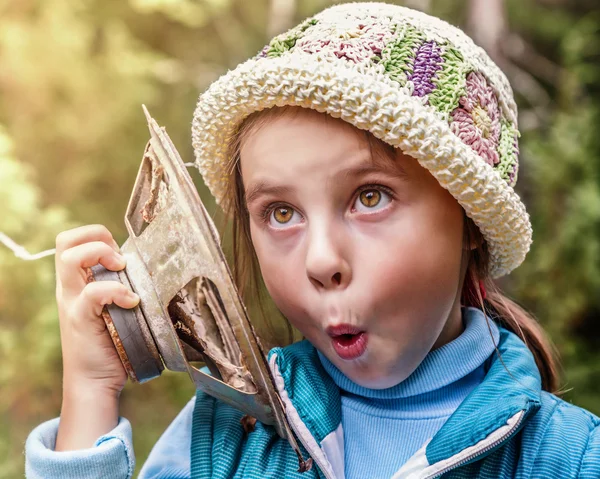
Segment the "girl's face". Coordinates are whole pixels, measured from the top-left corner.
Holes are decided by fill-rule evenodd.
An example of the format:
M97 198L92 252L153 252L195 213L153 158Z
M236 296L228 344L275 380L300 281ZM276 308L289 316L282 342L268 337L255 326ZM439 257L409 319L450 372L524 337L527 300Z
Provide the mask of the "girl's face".
M464 271L461 267L463 215L460 205L416 160L397 151L396 162L372 158L368 142L352 125L310 110L299 110L297 115L285 114L274 119L250 135L241 145L241 168L250 220L251 236L266 286L279 309L298 330L351 380L365 387L384 388L398 384L412 373L430 350L456 338L462 330L460 295Z

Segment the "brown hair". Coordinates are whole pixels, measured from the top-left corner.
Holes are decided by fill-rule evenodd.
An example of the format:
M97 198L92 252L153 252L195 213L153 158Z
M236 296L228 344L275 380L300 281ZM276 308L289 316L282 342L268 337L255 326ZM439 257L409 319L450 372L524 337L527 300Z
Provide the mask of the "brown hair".
M555 349L551 344L542 328L532 315L514 301L505 296L489 275L488 267L490 258L487 243L471 218L464 214L464 245L478 245L467 253L467 267L461 295L461 304L478 308L495 321L519 336L531 351L541 375L543 389L556 394L559 382L558 363ZM249 215L245 200L245 192L239 161L242 142L268 122L279 116L298 113L299 108L284 106L263 110L252 114L244 120L230 140L228 146L229 168L229 180L224 209L231 222L232 242L232 272L237 286L244 301L252 297L264 324L273 338L280 336L275 331L273 322L269 322L265 309L266 290L263 284L257 257L254 250L250 234ZM394 147L374 137L370 132L362 131L371 149L373 159L383 158L395 161L396 152ZM294 336L292 327L279 312L287 334L287 343L291 342ZM479 287L480 280L486 292L485 300Z

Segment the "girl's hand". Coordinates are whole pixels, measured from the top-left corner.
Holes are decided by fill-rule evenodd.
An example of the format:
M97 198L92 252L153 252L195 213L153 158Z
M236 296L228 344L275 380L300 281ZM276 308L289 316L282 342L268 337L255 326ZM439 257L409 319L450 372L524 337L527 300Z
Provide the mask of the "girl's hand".
M63 405L56 450L70 449L89 446L98 436L107 432L116 425L118 418L118 397L126 382L127 376L101 315L104 305L114 303L123 308L132 308L139 303L139 297L119 282L111 281L87 282L89 268L99 263L109 270L116 271L124 269L126 262L109 230L101 225L88 225L60 233L56 239L56 270L57 276L56 295L59 315L63 362ZM74 423L80 423L84 416L87 424L78 426ZM86 438L82 433L84 426L87 430Z

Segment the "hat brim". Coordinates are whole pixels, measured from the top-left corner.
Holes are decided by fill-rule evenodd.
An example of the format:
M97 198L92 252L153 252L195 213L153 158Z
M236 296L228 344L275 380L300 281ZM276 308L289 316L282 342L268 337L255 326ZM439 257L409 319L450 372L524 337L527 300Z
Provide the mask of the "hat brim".
M297 54L292 58L261 58L248 60L216 81L201 95L194 115L192 135L197 167L218 204L222 202L228 181L227 162L227 145L240 123L252 113L270 107L287 105L308 108L342 119L360 129L368 130L376 137L412 156L437 179L440 185L450 192L481 231L489 246L491 276L495 278L508 274L522 263L532 243L532 230L528 214L519 196L496 171L452 132L447 120L419 97L411 96L411 91L384 75L362 70L360 65L347 66L342 62L307 54Z

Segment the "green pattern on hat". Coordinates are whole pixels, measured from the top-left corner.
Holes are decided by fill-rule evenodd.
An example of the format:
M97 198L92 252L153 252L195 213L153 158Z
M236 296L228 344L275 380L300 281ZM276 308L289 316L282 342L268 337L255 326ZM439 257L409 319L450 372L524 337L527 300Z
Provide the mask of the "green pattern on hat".
M444 60L441 71L437 74L439 75L431 81L436 85L436 89L431 92L428 97L429 103L446 117L459 106L459 100L466 95L466 79L469 72L473 70L472 66L465 62L463 55L456 49L446 44L442 56Z
M274 58L280 56L285 52L290 50L294 47L296 43L303 35L306 30L317 23L317 20L313 18L309 18L293 29L285 33L274 38L269 44L263 52L267 57Z
M509 122L504 119L501 122L501 128L500 143L498 148L500 156L500 162L497 168L503 179L505 180L512 186L516 185L518 174L518 139L520 135L519 131Z
M380 62L391 79L398 82L403 87L406 83L409 75L413 73L413 64L417 48L425 41L425 36L414 27L408 25L403 28L397 35L395 39L388 43L382 52L381 58Z

